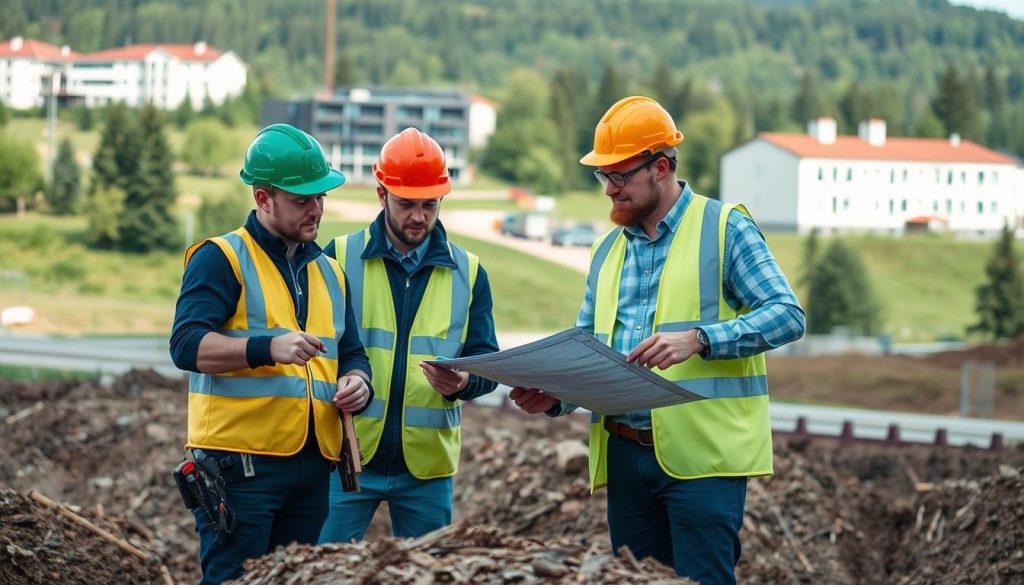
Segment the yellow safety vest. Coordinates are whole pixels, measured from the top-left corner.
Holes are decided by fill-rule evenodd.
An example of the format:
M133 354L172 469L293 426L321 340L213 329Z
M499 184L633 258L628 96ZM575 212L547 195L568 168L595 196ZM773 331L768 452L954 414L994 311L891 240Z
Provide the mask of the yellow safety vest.
M344 277L338 262L322 254L307 264L308 284L308 312L305 331L320 338L327 350L308 361L306 365L280 364L250 368L219 374L190 374L187 446L280 456L292 455L302 449L307 440L309 409L312 403L315 431L321 454L328 459L338 461L341 445L340 413L331 401L336 391L338 372L338 342L345 329L345 302ZM186 251L185 264L205 241L215 243L225 254L242 289L234 315L218 331L230 337L274 336L300 330L292 297L285 281L271 259L243 227L231 233L195 244Z
M456 474L461 446L461 402L446 399L430 386L418 363L427 359L459 357L466 339L469 312L479 264L479 258L449 241L449 250L457 268L453 270L434 267L410 330L407 345L406 371L400 374L405 380L402 410L402 444L405 461L412 475L420 479L447 477ZM376 453L383 432L392 380L398 336L396 312L383 258L362 259L362 254L371 241L369 228L335 239L336 255L348 275L354 314L359 323L360 335L371 365L375 398L364 412L355 417L355 425L364 457L368 463Z
M653 369L656 374L708 399L674 406L651 409L656 458L663 470L672 477L686 479L719 476L746 476L767 475L773 473L773 463L765 362L763 353L752 357L706 361L696 355L665 370ZM659 284L654 319L654 332L683 331L734 319L750 309L733 310L725 300L722 289L725 231L729 213L734 208L749 215L743 206L729 205L694 194L673 237ZM592 246L589 282L595 304L594 335L610 345L618 307L619 283L626 250L626 237L618 227ZM595 417L590 432L590 475L592 490L607 484L607 439L603 417Z

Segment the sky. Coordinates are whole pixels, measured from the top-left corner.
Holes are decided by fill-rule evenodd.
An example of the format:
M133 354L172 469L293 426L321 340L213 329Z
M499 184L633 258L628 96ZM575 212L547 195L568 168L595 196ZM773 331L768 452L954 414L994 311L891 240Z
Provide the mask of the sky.
M1024 19L1024 0L951 0L951 3L965 5L973 6L980 9L989 9L1004 12L1018 19Z

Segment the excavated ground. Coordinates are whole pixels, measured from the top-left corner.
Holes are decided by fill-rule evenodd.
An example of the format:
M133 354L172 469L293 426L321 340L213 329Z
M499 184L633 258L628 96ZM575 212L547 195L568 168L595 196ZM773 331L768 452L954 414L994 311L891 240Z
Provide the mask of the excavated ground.
M995 451L917 446L896 448L779 438L776 443L775 476L750 482L739 581L756 584L812 583L817 584L892 583L919 584L1024 583L1024 447ZM184 436L186 398L182 382L135 371L106 386L93 383L0 384L0 419L6 446L0 453L0 583L165 583L162 566L178 581L195 582L197 543L191 515L181 506L169 472L179 459ZM291 546L249 563L244 583L631 583L673 582L672 573L650 561L609 557L603 491L590 497L586 482L585 417L555 420L469 405L465 407L463 465L456 480L456 525L418 540L388 539L386 517L379 513L370 542L323 547ZM34 488L108 534L105 539L26 495ZM119 540L141 551L136 557Z

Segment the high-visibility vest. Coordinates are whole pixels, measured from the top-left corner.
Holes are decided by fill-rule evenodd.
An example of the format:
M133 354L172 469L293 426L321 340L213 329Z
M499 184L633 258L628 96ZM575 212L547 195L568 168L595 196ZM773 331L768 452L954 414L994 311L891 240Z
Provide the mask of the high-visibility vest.
M189 386L187 447L193 447L282 456L297 453L307 441L309 409L312 404L315 433L321 454L327 459L338 460L341 446L341 429L339 411L331 401L337 389L338 365L338 343L345 329L345 300L344 277L338 262L322 254L307 264L308 284L306 294L308 309L305 331L320 338L327 351L314 357L305 365L279 364L249 368L218 374L190 374ZM227 258L242 289L235 312L218 332L231 337L275 336L299 330L295 306L285 280L271 259L244 227L230 233L207 240L218 246ZM203 241L186 250L186 265Z
M707 399L651 410L656 458L665 473L680 480L718 476L751 476L772 474L773 464L765 361L762 353L752 357L706 361L697 355L664 370L654 368L654 373ZM654 320L654 332L683 331L734 319L750 309L733 310L726 301L722 289L725 233L728 215L734 207L747 215L743 206L729 205L694 194L672 240L659 283ZM618 306L619 284L627 243L620 227L608 233L592 247L589 281L595 304L594 335L610 345ZM592 490L607 484L607 439L603 417L594 416L590 434L590 475Z
M477 256L450 242L448 248L457 268L434 267L406 340L406 371L397 373L405 380L402 409L402 443L405 462L411 474L420 479L447 477L456 474L461 446L461 402L448 400L431 387L418 364L427 359L459 357L466 339L469 312L479 264ZM362 254L371 240L368 229L335 239L336 255L348 276L353 308L360 330L360 335L371 365L375 397L365 411L353 418L364 457L369 462L376 453L383 432L390 395L398 336L395 307L383 258L362 259Z

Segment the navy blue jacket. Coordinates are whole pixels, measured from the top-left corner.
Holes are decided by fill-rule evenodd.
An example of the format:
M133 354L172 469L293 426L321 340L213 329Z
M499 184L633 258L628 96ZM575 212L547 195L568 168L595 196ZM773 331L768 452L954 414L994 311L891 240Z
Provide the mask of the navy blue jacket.
M407 471L401 440L401 407L403 403L408 342L413 321L421 303L430 277L434 268L456 269L448 248L447 235L440 221L436 223L424 256L416 270L411 275L388 250L383 210L369 228L370 239L361 257L364 261L369 259L383 258L396 312L397 335L391 385L383 433L377 450L368 467L384 473ZM486 272L481 264L474 285L468 319L467 338L459 357L487 354L498 350L492 313L493 302ZM491 392L497 387L496 382L471 374L466 388L448 399L471 400ZM333 239L324 249L326 256L337 257Z
M199 343L207 333L218 330L235 313L242 288L235 276L228 259L217 245L207 242L195 252L185 269L180 294L178 298L170 343L171 356L175 365L180 369L198 373L197 358ZM287 258L287 247L283 240L267 231L257 219L254 210L247 219L245 227L255 241L270 257L286 283L296 307L298 324L304 329L308 313L305 291L308 287L307 265L323 252L315 242L300 243L290 263ZM338 344L339 376L353 369L371 374L369 362L359 336L348 293L348 283L346 279L345 330ZM274 364L270 351L271 336L248 337L245 355L250 368Z

